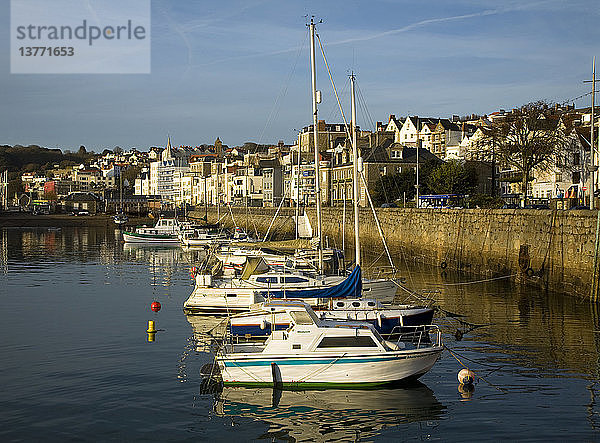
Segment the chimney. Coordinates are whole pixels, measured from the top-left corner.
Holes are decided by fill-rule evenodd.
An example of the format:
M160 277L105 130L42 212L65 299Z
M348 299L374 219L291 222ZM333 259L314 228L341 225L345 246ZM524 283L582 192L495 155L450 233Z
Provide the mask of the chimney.
M326 129L325 120L319 120L317 124L317 130L320 132L324 132Z
M389 117L389 122L391 122L391 121L396 119L395 115L393 114L392 113Z

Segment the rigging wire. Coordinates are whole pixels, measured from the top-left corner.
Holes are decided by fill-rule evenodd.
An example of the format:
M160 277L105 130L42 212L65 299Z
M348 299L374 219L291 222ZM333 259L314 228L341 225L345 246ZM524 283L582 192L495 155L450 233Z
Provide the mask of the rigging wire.
M304 50L306 43L308 39L309 32L307 28L307 31L304 36L301 47L299 49L295 59L294 63L285 83L276 99L270 112L263 128L258 139L258 145L262 144L263 138L267 128L268 128L274 119L276 115L278 115L281 107L283 98L286 96L289 86L294 75L299 62L300 56Z

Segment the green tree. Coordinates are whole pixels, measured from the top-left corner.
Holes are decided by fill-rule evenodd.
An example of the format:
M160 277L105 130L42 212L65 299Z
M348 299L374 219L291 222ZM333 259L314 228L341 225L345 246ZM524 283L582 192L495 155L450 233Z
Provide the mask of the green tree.
M139 175L141 171L141 167L137 166L131 166L126 169L120 172L122 173L123 186L125 186L125 180L127 180L131 186L134 184L135 180Z
M393 202L406 196L409 200L414 198L416 194L416 171L413 167L409 169L405 169L401 172L397 174L382 175L379 180L375 183L373 195L372 197L375 204L379 205L385 202ZM429 161L420 165L419 170L420 194L428 194L430 191L428 183L428 178L437 165L436 162Z
M555 154L563 144L563 138L559 128L557 115L553 115L553 105L539 101L523 105L520 109L515 109L502 118L494 121L486 134L486 138L493 147L496 158L504 165L516 169L521 175L521 187L524 203L527 204L527 186L532 177L533 170L544 169L549 165Z
M477 185L477 173L473 167L465 167L461 161L457 160L451 160L435 168L428 178L428 182L430 190L433 194L468 194L472 192Z
M51 191L49 192L45 192L44 195L44 199L54 201L58 200L58 197L55 191Z

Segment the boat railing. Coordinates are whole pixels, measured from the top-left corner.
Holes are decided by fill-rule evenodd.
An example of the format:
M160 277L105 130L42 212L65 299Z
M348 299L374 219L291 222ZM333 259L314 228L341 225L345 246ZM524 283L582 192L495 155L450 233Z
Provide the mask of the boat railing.
M395 338L397 343L401 342L405 344L410 343L417 349L427 347L438 346L442 346L442 337L440 328L436 325L401 326L397 325L392 330L389 336Z

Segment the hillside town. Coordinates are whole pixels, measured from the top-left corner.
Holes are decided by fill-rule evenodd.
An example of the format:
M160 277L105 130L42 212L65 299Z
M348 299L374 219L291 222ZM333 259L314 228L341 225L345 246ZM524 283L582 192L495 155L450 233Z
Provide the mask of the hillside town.
M44 171L29 171L21 174L22 190L10 192L6 170L2 175L2 207L21 207L43 213L80 211L115 213L119 208L127 213L142 214L163 209L226 205L256 207L309 206L314 204L316 188L320 190L322 203L327 206L343 205L352 200L352 152L350 132L344 124L320 120L317 125L320 178L315 182L314 129L312 125L304 127L293 144L279 143L260 145L248 142L241 146L230 147L218 138L210 145L176 147L169 136L164 147L152 147L146 153L135 148L106 150L85 163L66 167L58 165ZM590 144L599 138L591 132L592 108L576 109L572 106L544 105L538 119L544 119L548 129L559 134L557 143L541 162L534 164L523 188L523 172L494 149L502 143L491 134L495 125L511 119L519 110L500 110L484 116L472 115L464 117L438 118L389 115L387 122L377 122L373 131L357 128L357 144L361 167L359 206L367 207L372 196L378 205L427 207L433 201L418 197L417 182L405 184L403 194L386 195L384 180L413 180L415 169L452 163L470 168L474 175L470 188L430 189L431 193L489 196L507 207L521 207L528 203L534 207L566 209L589 204L591 170L595 178L592 183L598 184L598 172L590 158ZM437 204L466 206L463 200L437 199ZM422 178L421 186L426 188L426 181Z

